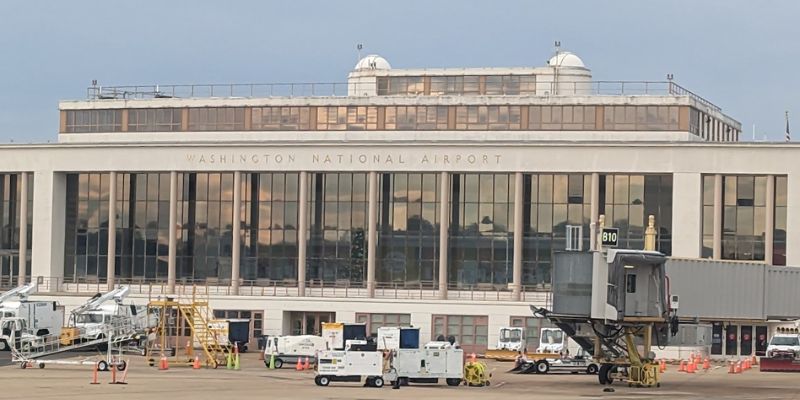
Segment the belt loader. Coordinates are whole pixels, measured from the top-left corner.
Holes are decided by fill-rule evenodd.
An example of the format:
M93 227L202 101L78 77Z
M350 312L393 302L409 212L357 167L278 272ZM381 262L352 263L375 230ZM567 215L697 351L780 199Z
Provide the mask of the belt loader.
M600 252L562 252L555 255L553 272L553 310L531 307L535 315L547 318L592 356L595 362L599 364L598 379L600 384L610 384L618 380L627 382L630 386L645 387L660 386L657 364L651 348L653 344L661 346L666 345L670 334L677 331L677 318L674 310L670 308L668 282L665 272L666 255L652 251L610 249L606 255Z

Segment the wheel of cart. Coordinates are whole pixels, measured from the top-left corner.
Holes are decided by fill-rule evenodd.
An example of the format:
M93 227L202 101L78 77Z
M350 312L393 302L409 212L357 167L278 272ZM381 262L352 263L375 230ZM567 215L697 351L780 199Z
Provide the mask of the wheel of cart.
M127 362L124 360L119 360L116 364L116 369L121 372L127 369Z
M322 375L319 375L315 377L315 383L319 386L328 386L330 382L330 378L326 376Z
M589 364L591 365L587 366L586 373L591 375L599 373L598 372L598 368L596 364Z
M450 386L458 386L461 384L462 380L463 379L457 378L447 378L446 381L447 385Z
M105 360L101 360L97 363L97 367L99 371L108 371L109 369L109 364Z
M281 369L283 365L284 364L282 359L278 358L275 358L274 363L274 368L277 369Z
M548 361L543 359L541 360L536 361L535 366L535 372L538 374L546 374L548 373L550 369L550 365Z

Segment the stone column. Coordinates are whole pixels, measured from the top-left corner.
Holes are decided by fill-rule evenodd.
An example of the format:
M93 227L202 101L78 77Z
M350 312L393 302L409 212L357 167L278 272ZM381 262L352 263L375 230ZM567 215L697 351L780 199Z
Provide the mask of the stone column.
M27 275L27 250L28 222L27 218L28 210L28 172L21 172L20 177L20 202L19 206L20 214L19 237L19 241L18 262L19 266L18 271L18 285L23 285L26 283Z
M450 174L447 172L441 172L440 177L440 224L439 247L439 299L447 299L448 283L448 253L449 231L449 225L450 209L449 205L450 183Z
M298 261L297 270L298 292L298 296L305 296L306 280L307 253L308 197L308 173L305 171L301 171L299 177L298 235Z
M377 226L377 218L378 176L377 172L373 171L368 174L368 211L367 266L367 288L369 297L374 297L375 292L376 270Z
M514 206L513 255L513 277L512 298L516 301L521 300L522 283L523 245L524 226L523 225L524 202L523 189L523 174L516 171L514 185Z
M235 295L239 294L240 279L241 239L241 171L234 171L234 177L233 192L232 247L231 283L231 294Z
M673 195L672 240L672 255L678 257L696 258L700 256L702 240L702 173L673 173Z
M766 199L766 213L764 241L765 241L765 264L769 265L773 265L774 233L774 218L775 196L775 176L772 175L767 176L765 199Z
M786 266L800 266L800 174L790 173L787 177L787 199L786 238Z
M591 211L590 222L590 250L597 250L598 227L599 221L599 185L600 187L599 180L600 180L599 173L592 173L591 177L590 196L590 207Z
M177 236L177 208L178 194L177 171L171 171L170 174L169 217L169 232L168 267L168 280L167 291L170 295L175 293L176 275Z
M37 227L32 232L32 257L31 274L32 282L41 276L49 292L58 292L63 281L64 263L66 188L66 174L52 171L53 170L34 171L33 226ZM44 287L39 286L39 292L43 291Z
M108 224L107 264L106 268L107 280L107 290L112 291L115 285L116 231L116 214L117 192L116 186L117 176L117 172L111 171L109 174L109 191Z
M722 258L722 234L723 212L723 178L721 174L716 174L714 177L714 202L713 209L714 213L713 218L713 247L712 258L718 260ZM673 187L679 187L674 185L673 185ZM673 233L673 239L675 236Z

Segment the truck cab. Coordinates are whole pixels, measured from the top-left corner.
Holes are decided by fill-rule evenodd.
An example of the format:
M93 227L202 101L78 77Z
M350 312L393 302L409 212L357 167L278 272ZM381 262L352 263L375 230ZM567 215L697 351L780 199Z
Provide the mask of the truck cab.
M540 339L539 348L537 349L537 353L562 353L565 349L565 345L566 337L561 329L557 328L542 328L540 332Z
M523 335L523 328L519 327L502 327L500 329L497 347L498 350L522 351L525 349L525 345Z
M767 357L774 358L790 358L792 359L800 357L800 335L792 333L790 334L782 334L778 333L772 337L768 345L766 353Z

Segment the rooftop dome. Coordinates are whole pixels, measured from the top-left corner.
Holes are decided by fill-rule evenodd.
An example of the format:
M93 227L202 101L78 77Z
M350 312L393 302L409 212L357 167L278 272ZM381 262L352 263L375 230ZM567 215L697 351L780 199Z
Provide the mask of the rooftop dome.
M548 65L554 67L565 67L582 68L586 68L582 60L576 55L570 52L559 52L548 60Z
M391 66L386 59L378 55L372 54L364 57L358 62L354 68L355 71L372 70L387 70L391 69Z

